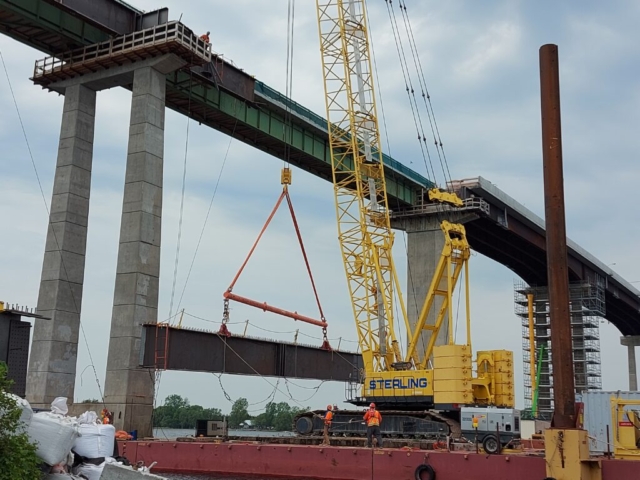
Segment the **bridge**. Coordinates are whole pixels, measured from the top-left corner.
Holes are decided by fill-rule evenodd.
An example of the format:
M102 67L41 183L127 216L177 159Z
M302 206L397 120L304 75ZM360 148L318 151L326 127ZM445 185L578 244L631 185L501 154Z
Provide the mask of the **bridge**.
M159 267L159 221L161 214L162 151L153 150L151 144L164 141L164 105L280 159L290 150L290 163L318 177L331 180L330 153L325 119L252 77L214 53L204 51L193 32L178 22L170 22L168 9L144 13L119 0L0 0L0 32L50 55L34 72L34 81L45 88L66 94L52 212L45 257L38 312L53 319L45 325L36 321L34 340L39 346L30 360L30 399L37 405L45 405L58 395L73 397L77 343L55 336L56 325L66 325L78 330L86 245L66 240L75 234L86 240L93 133L88 137L81 126L94 123L96 91L117 86L133 91L132 107L139 115L132 115L121 236L105 395L109 404L121 406L127 426L149 411L153 387L147 371L137 371L142 324L156 322ZM499 262L531 284L546 285L545 222L483 178L452 183L469 207L464 219L472 248ZM409 263L424 263L424 257L438 251L440 232L433 228L433 214L421 206L424 190L434 185L428 179L385 154L385 169L390 205L396 206L394 225L408 232ZM640 292L572 241L568 242L571 279L605 282L607 318L626 336L640 336ZM98 59L90 72L73 71L72 63L58 63L60 69L68 69L64 79L46 65L68 55L97 55L94 45L113 47L122 39L131 39L133 46L137 37L151 43L124 52L117 66ZM410 280L410 289L415 293L425 292L431 277L428 266ZM49 359L70 347L73 353L66 364L50 367ZM168 24L174 27L187 47L178 49L165 31ZM70 172L79 179L74 186L65 181ZM67 258L71 273L60 267L60 258ZM287 115L290 119L292 134L287 134ZM137 425L144 432L149 426Z

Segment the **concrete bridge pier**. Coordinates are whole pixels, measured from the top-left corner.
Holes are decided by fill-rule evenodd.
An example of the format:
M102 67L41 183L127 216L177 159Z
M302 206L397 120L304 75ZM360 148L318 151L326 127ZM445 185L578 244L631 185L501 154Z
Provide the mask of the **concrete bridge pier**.
M414 217L403 219L404 229L407 234L407 291L406 295L407 313L410 324L415 327L444 246L444 236L440 226L441 222L435 217ZM436 297L433 307L428 315L426 323L434 326L436 319L436 313L441 309L442 297ZM448 323L443 323L436 340L435 345L447 344L449 332ZM425 331L422 335L418 350L423 353L433 332Z
M155 370L140 367L140 347L143 323L157 323L157 318L160 264L165 100L165 74L151 67L137 69L134 74L129 137L122 216L105 388L105 401L114 414L114 423L117 429L136 430L140 436L150 436L152 429L151 422L155 382Z
M26 391L27 399L34 407L47 408L55 397L65 396L73 401L76 370L79 331L85 263L95 118L96 92L80 83L62 89L65 96L58 153L37 308L39 314L52 320L35 319Z
M620 339L622 346L627 346L628 352L628 364L629 386L629 391L638 391L637 375L636 364L635 347L640 345L640 336L622 336Z

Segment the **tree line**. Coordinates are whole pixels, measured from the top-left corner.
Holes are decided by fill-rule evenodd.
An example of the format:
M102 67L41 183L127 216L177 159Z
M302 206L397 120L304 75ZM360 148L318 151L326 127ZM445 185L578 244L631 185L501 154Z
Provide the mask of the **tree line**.
M199 405L191 405L188 399L176 394L167 397L164 405L154 408L153 415L153 427L174 428L195 428L197 420L220 420L227 417L228 427L232 429L238 428L249 419L255 428L279 431L291 431L293 419L296 415L310 409L293 407L285 402L270 402L266 404L264 412L253 417L249 412L249 404L247 398L239 398L234 402L228 415L224 415L219 408L205 408Z

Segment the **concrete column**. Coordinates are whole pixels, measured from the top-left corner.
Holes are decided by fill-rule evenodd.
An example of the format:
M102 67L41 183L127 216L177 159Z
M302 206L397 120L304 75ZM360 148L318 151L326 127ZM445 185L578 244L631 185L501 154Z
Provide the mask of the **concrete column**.
M636 364L635 351L635 346L630 345L627 346L628 352L628 358L629 380L629 391L638 391L637 382Z
M35 407L48 407L55 397L64 396L73 401L77 358L77 349L84 275L94 133L96 92L82 85L66 87L58 154L37 309L40 314L52 320L35 320L27 383L27 399Z
M114 413L114 423L117 429L137 430L140 436L151 436L151 421L154 392L154 370L139 368L140 358L141 324L157 322L157 317L160 263L165 93L165 74L151 67L135 70L134 77L125 185L109 349L105 388L105 402Z
M629 391L638 391L637 377L636 362L635 351L635 347L640 345L640 336L624 336L620 338L622 346L627 346L628 352L628 364L629 386Z
M408 259L407 272L407 288L406 293L407 313L410 324L415 327L444 246L444 236L440 226L440 221L433 217L403 219L403 228L407 234L407 255ZM427 318L426 324L435 325L436 315L440 308L442 303L442 298L436 298L433 306ZM448 323L443 323L437 337L435 345L442 345L448 342ZM417 350L420 354L424 354L432 333L425 331L422 335Z

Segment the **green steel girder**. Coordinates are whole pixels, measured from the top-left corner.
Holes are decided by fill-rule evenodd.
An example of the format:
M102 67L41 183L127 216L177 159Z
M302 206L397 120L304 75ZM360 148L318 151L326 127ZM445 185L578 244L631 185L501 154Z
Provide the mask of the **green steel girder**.
M96 26L43 0L0 0L0 32L46 53L53 54L85 45L101 42L108 38L109 34Z
M172 96L169 92L167 106L187 115L190 110L191 117L214 128L218 129L279 158L284 158L284 144L290 145L291 149L289 157L291 163L320 177L331 180L331 158L327 134L312 125L306 125L295 116L291 116L292 131L290 135L285 134L286 119L282 113L273 109L262 108L238 98L224 90L202 83L192 83L188 72L180 71L168 76L167 89L179 92L186 102L169 102ZM419 185L414 181L390 171L387 175L387 188L392 206L410 204L414 203L416 191ZM239 126L250 128L251 132L247 134ZM189 95L191 99L190 108L188 103ZM228 118L221 119L221 114Z
M331 157L324 119L259 82L260 103L253 103L243 100L203 79L194 82L189 72L181 71L167 77L167 106L183 114L189 114L199 121L279 158L283 158L287 155L291 163L331 182ZM53 54L106 40L110 33L90 21L74 15L44 0L0 0L0 32L48 54ZM414 203L416 192L420 187L431 186L430 182L398 162L385 155L387 191L391 208ZM292 131L290 135L285 135L285 120L282 108L283 102L303 115L291 115Z

